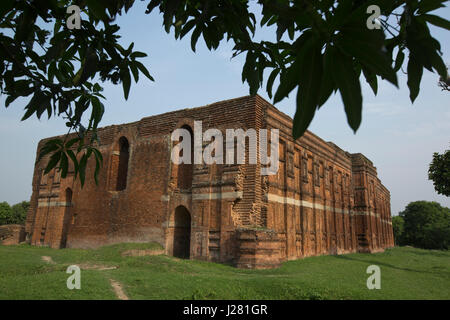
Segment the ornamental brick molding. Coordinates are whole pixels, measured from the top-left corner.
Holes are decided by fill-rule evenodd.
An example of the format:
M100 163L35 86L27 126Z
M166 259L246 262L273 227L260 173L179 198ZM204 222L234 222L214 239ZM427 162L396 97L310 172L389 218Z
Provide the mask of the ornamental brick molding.
M158 242L163 246L165 254L186 258L220 262L244 268L272 268L284 261L316 255L338 254L354 252L376 252L393 246L389 191L383 186L371 161L361 154L351 154L309 132L296 141L291 138L292 119L259 96L247 96L190 109L185 109L144 118L136 122L99 129L99 149L103 155L104 161L98 185L90 178L82 189L79 180L74 178L72 169L64 180L56 171L41 175L49 159L45 157L35 165L31 203L26 222L27 239L34 245L54 247L91 248L122 242ZM247 155L245 164L174 164L171 160L171 152L177 142L171 141L171 133L178 128L192 130L193 121L202 121L202 130L219 129L225 137L226 129L279 129L279 166L275 175L261 176L262 163L249 164ZM86 173L88 177L93 176L95 161L89 161ZM38 144L37 155L46 140Z

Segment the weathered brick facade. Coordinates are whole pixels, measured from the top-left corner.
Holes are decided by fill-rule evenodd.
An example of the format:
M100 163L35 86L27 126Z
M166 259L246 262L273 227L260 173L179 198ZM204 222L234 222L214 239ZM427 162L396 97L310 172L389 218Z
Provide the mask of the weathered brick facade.
M92 178L95 165L93 158L88 163L86 185L81 189L79 179L74 180L70 172L66 179L61 179L58 171L43 175L48 157L41 160L35 167L30 211L27 218L26 231L32 244L55 247L95 247L111 243L156 241L163 245L168 255L228 263L245 268L266 268L278 266L282 261L316 255L379 251L393 246L389 191L380 183L374 165L363 154L350 154L309 132L295 142L291 136L292 119L258 96L247 96L192 109L186 109L145 118L135 123L105 127L99 130L100 143L98 147L105 158L97 186ZM174 129L184 127L192 132L194 121L202 121L203 132L210 128L217 128L225 134L225 129L279 129L279 169L276 175L264 176L260 174L261 164L212 164L175 165L171 160L171 152L174 145L170 138ZM38 152L43 144L44 140L39 143Z

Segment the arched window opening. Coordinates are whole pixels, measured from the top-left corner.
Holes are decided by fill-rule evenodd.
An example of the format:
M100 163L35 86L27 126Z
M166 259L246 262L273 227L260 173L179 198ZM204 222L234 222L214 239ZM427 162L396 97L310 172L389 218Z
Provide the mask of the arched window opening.
M117 173L116 190L119 191L126 189L127 183L128 168L129 156L129 145L128 141L125 137L121 137L119 140L119 157Z
M193 170L194 152L194 141L193 132L190 126L185 125L180 128L185 129L189 132L190 136L190 157L191 163L183 163L178 165L177 172L177 187L180 189L188 189L192 187ZM180 150L180 157L183 157L183 153L187 150ZM179 143L183 142L181 140Z
M65 192L65 200L67 201L64 201L68 204L72 202L72 196L73 192L72 192L71 188L67 188Z

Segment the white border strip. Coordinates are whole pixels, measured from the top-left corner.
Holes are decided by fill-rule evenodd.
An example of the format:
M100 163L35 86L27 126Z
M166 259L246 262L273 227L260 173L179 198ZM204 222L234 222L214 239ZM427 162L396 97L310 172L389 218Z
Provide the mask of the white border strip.
M208 193L192 194L192 200L202 200L233 199L242 199L243 195L243 191L237 191L233 192L213 193ZM170 195L165 195L161 196L161 201L167 202L170 201Z
M336 208L328 206L325 206L321 204L313 203L305 200L301 200L295 199L288 197L284 197L274 194L269 193L267 196L267 200L270 202L274 202L284 204L292 205L300 207L305 207L315 209L330 211L334 211L338 213L344 214L363 215L369 215L375 217L380 218L380 214L372 212L365 212L341 209L342 208ZM381 221L390 224L392 224L389 220L381 219Z
M242 198L243 196L243 191L236 191L234 192L213 193L211 193L193 194L192 197L193 200L204 200L223 199L231 199Z
M70 202L66 202L50 201L51 202L45 201L38 201L38 207L68 207L72 205Z

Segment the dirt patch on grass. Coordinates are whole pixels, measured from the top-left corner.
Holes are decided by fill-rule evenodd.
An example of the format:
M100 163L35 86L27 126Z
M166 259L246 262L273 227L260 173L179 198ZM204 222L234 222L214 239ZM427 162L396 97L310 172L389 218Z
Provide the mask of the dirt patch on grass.
M41 259L45 262L49 263L50 264L55 264L55 263L51 257L49 256L42 256Z
M123 252L122 251L122 256L147 256L160 255L164 254L164 250L143 249L142 249L130 249L132 250L127 250Z
M113 279L109 279L111 285L118 299L123 300L129 300L128 296L124 293L122 286L119 282Z
M101 270L99 271L108 270L113 270L119 268L116 266L112 266L102 265L96 264L84 263L82 264L78 264L79 267L83 270Z

